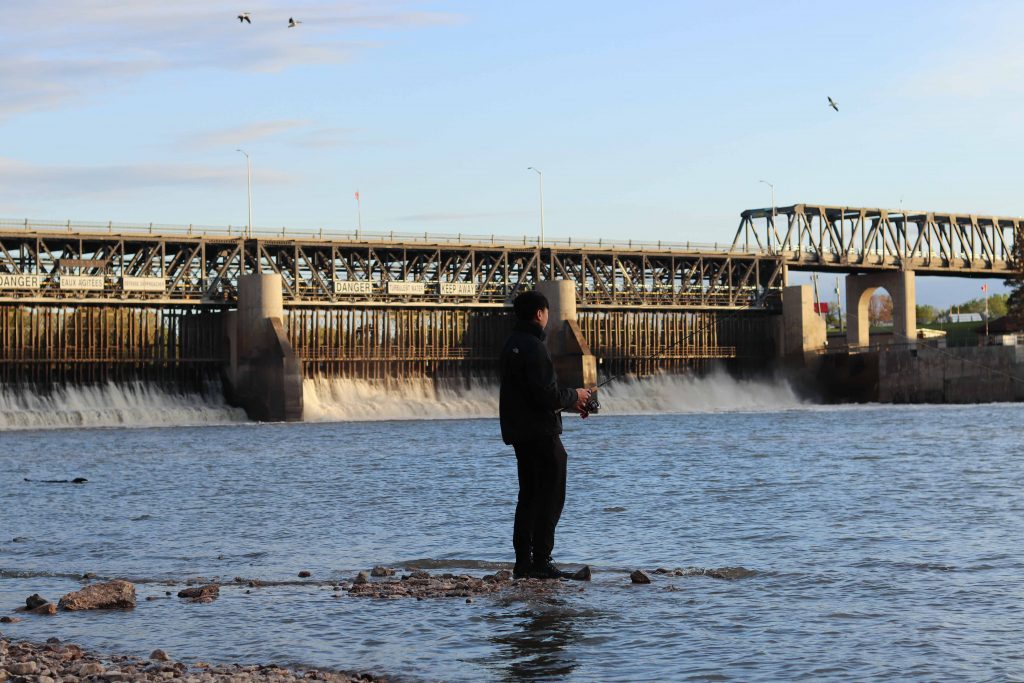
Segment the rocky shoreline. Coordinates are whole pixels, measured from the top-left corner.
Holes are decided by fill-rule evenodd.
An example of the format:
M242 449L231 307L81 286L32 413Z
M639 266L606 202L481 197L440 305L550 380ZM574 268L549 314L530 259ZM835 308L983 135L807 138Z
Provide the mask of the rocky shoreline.
M292 681L327 681L337 683L386 683L387 678L363 673L339 672L315 669L295 670L273 665L216 665L200 662L189 664L174 661L161 650L154 651L148 660L130 656L102 654L85 650L75 644L63 643L53 637L45 643L13 641L0 633L0 683L77 683L83 681L99 681L143 683L148 682L185 681L189 683L244 683L251 682L286 683Z

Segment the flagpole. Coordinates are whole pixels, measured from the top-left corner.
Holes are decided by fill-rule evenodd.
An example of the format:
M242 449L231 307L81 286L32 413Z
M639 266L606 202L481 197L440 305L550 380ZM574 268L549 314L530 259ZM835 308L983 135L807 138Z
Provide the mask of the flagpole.
M360 239L362 229L361 220L361 199L359 190L357 189L355 193L355 197L357 202L357 217L358 219L356 235L356 240Z

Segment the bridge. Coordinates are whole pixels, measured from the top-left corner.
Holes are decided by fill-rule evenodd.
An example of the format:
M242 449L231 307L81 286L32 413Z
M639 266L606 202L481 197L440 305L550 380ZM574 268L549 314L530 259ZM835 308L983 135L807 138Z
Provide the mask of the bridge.
M476 236L399 233L328 234L282 230L246 235L238 229L0 220L0 301L27 303L136 303L219 306L236 301L240 275L271 272L281 276L285 306L352 305L477 308L506 306L517 293L541 280L562 278L576 281L579 305L586 308L730 309L776 305L784 275L778 257L759 251L739 252L722 245L666 242L550 240L542 244L524 237Z
M773 254L793 270L834 271L852 273L888 271L913 271L920 274L965 277L1008 277L1013 275L1011 264L1015 240L1022 232L1024 219L981 215L798 204L791 206L745 210L730 249L735 252Z
M873 290L884 286L893 295L896 335L915 336L914 274L977 277L1010 277L1014 240L1021 236L1021 219L799 204L744 212L732 244L555 239L541 242L527 237L277 230L247 232L242 228L0 220L0 384L154 380L201 386L222 371L254 387L291 385L259 400L290 392L302 376L368 378L489 376L508 326L507 309L517 292L563 281L570 289L573 354L600 359L605 374L668 372L719 361L763 365L770 357L825 348L825 332L806 287L787 287L790 269L846 272L850 348L867 343L866 309ZM279 415L286 409L261 407L251 413ZM261 376L270 363L275 369L266 382L245 378Z

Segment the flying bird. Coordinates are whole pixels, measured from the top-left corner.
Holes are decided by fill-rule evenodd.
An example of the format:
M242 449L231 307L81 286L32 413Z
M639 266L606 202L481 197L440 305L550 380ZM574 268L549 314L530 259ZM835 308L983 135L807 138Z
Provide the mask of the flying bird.
M288 23L288 28L292 28L296 27L302 23L301 21L298 21L293 18L290 17Z
M250 12L243 12L237 16L240 23L244 22L251 24Z
M839 109L836 102L829 96L827 99L828 99L828 103L831 108L833 108L838 113Z

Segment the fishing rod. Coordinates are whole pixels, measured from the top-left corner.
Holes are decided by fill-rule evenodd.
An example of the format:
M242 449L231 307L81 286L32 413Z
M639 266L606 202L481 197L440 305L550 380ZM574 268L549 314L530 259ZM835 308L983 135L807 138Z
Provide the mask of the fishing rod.
M752 303L735 311L728 315L705 324L673 343L661 348L652 355L641 360L641 362L647 362L655 360L667 352L679 346L713 326L738 317L742 314L762 307L768 295L767 288L761 295L756 297ZM597 397L598 390L616 380L627 375L629 371L623 371L606 379L591 390L590 397L584 405L586 412L595 415L600 409L600 403Z

